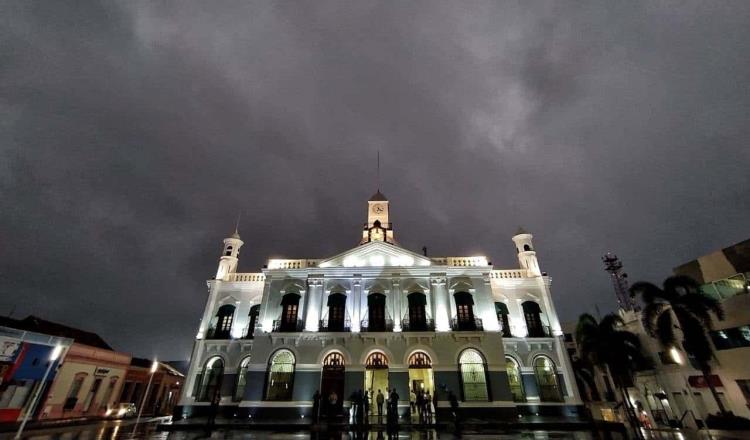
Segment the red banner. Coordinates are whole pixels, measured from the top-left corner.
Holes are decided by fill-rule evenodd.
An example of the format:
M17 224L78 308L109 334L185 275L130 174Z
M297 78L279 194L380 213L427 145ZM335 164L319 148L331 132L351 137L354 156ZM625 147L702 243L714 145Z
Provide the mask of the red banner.
M704 388L708 387L708 383L706 381L705 377L701 375L696 375L694 376L689 376L688 381L691 387L698 388ZM718 375L710 375L709 378L711 384L715 387L724 387Z

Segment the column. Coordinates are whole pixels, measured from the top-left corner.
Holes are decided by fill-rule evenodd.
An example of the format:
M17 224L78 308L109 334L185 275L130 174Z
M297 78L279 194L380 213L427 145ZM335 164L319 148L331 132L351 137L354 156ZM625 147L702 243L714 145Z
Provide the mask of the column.
M435 321L436 331L450 331L450 301L449 303L445 274L431 274L430 279L430 289L433 300L433 318Z
M401 278L395 275L392 279L391 296L393 300L394 325L393 330L394 332L398 332L402 331L401 323L402 311Z
M361 275L355 275L352 281L352 294L351 332L360 332L361 321L362 297L362 282Z
M322 279L320 278L309 276L307 282L307 299L305 329L307 331L319 331L319 326L320 314L322 299Z
M212 280L209 285L209 293L204 311L203 317L202 317L196 339L204 339L206 336L214 310L214 305L221 281L217 280Z

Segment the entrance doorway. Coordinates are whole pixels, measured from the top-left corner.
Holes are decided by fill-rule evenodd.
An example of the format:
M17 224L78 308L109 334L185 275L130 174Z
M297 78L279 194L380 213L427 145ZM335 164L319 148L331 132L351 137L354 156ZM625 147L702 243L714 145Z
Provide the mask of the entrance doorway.
M409 372L410 399L413 392L415 401L410 407L412 419L421 421L419 423L432 423L432 418L433 410L432 406L434 397L434 383L431 359L426 353L417 351L408 358Z
M342 411L342 406L344 398L345 368L344 359L342 354L338 352L331 352L324 358L321 383L321 410L323 414L330 417L340 415ZM335 400L335 404L330 403Z
M415 394L419 394L421 392L430 394L430 396L434 396L434 383L431 359L425 352L414 352L409 358L409 380L410 388Z
M370 397L371 404L370 407L370 413L376 415L386 415L386 410L387 404L383 403L381 414L378 413L377 397L379 390L383 395L384 400L387 400L389 395L388 369L388 361L385 355L381 352L372 352L366 360L365 381L364 387Z

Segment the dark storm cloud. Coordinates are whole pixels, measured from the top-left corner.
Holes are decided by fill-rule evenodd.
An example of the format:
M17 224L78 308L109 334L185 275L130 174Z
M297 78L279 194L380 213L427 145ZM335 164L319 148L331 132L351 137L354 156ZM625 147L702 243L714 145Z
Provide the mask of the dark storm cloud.
M746 2L646 3L346 2L128 2L116 3L4 2L0 12L0 204L2 313L34 314L97 331L117 347L144 356L187 357L205 300L205 280L214 273L221 239L230 232L237 213L242 211L243 271L256 271L269 256L323 257L353 246L365 215L364 202L375 189L375 156L381 150L383 190L391 200L397 238L410 249L427 245L432 255L489 254L499 268L516 265L510 237L519 224L534 232L542 267L553 276L555 302L568 320L597 303L610 309L615 301L599 256L610 249L622 257L632 278L660 280L677 264L747 237L749 133L750 11Z

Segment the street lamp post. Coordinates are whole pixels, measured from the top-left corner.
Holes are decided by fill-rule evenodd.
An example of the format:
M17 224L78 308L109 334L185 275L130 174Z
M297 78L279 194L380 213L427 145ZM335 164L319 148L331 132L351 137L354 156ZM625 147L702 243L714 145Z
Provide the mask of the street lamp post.
M63 347L62 345L56 345L50 354L49 360L49 364L44 374L40 385L36 389L20 426L14 438L19 440L31 414L34 410L38 402L39 397L53 366L62 353Z
M149 380L143 397L141 403L138 413L136 421L131 437L132 438L134 437L137 427L140 421L141 416L145 405L152 382L154 374L158 368L158 364L157 360L154 360L151 367L150 372Z

